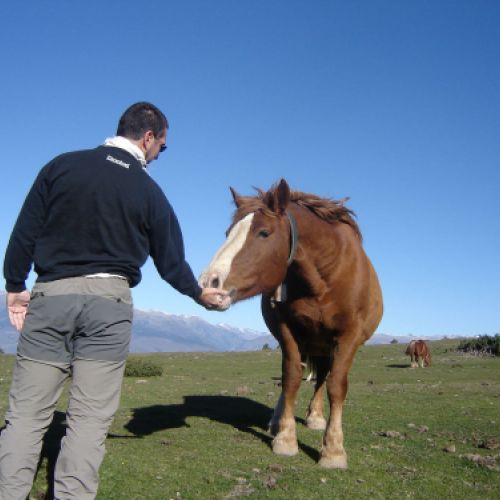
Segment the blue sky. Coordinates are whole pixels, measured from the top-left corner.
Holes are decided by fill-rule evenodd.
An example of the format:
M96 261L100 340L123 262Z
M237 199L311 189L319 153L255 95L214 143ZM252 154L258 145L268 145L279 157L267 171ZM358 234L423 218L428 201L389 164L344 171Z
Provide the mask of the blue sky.
M500 332L500 230L500 3L489 0L461 1L390 0L328 1L147 1L38 1L3 3L0 8L1 106L0 136L2 141L0 248L4 251L18 211L39 169L54 156L65 151L93 147L114 133L120 115L133 101L148 100L159 106L170 120L169 149L149 170L173 204L183 228L187 258L198 275L221 243L233 209L228 186L249 195L254 185L265 189L283 176L293 188L335 198L350 197L349 206L357 213L366 249L378 272L385 298L385 314L378 331L392 335L479 334ZM157 275L150 261L143 269L143 282L133 290L136 308L201 316L205 319L265 331L258 298L239 304L226 313L209 313L171 289Z

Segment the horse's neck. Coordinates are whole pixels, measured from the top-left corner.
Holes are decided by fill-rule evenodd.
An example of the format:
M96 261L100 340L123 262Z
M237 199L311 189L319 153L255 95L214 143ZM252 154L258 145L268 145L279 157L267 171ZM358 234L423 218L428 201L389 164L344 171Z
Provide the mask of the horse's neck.
M341 223L331 224L319 219L305 208L299 207L293 213L297 221L298 243L298 248L294 262L289 271L294 274L296 278L304 282L314 295L322 295L327 289L338 265L342 254L348 253L346 246L350 245L349 238L345 237L345 231L353 231Z
M296 214L298 238L298 254L301 262L309 267L313 265L319 270L325 267L331 268L336 266L339 262L341 256L347 253L355 253L355 249L360 247L358 239L351 227L343 223L339 222L329 223L320 219L305 208L298 207Z

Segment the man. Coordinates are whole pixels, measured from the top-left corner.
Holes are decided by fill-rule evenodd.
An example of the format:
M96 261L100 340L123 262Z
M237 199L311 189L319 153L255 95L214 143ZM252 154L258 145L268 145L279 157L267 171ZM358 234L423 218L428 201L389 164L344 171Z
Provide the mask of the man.
M5 428L0 437L0 500L24 500L30 491L40 454L43 436L50 423L65 380L71 372L72 377L67 414L67 429L56 464L54 490L56 499L93 499L97 492L99 468L105 452L104 441L119 403L120 391L131 334L132 304L130 289L138 284L141 278L140 269L150 254L161 277L177 290L209 309L217 309L226 293L221 289L200 288L185 258L181 231L174 212L162 191L147 173L146 166L166 148L168 121L162 112L152 104L141 102L129 107L120 119L116 136L95 149L69 153L56 157L41 170L23 205L9 242L4 263L9 319L20 333ZM38 277L31 294L26 289L25 282L33 263Z

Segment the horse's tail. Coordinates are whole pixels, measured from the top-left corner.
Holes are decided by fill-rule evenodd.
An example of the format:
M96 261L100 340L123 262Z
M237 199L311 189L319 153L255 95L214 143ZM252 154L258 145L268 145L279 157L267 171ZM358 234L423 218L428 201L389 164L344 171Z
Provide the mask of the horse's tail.
M309 382L314 378L316 378L317 369L316 368L316 364L313 357L306 355L302 355L301 358L301 365L302 365L304 369L303 373L306 374L306 381Z
M315 378L316 384L322 384L329 372L332 364L332 358L329 356L314 356L302 355L301 360L302 364L305 369L307 374L306 379L308 382Z

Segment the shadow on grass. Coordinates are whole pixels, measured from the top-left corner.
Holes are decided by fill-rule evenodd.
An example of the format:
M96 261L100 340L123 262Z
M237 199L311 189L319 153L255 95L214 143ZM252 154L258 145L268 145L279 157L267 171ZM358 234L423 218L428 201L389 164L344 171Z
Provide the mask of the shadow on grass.
M143 437L167 429L183 427L190 427L185 420L189 417L202 417L228 425L258 438L271 448L272 444L272 438L267 432L267 426L272 414L272 409L262 404L244 397L224 396L184 396L184 404L172 405L157 405L133 409L133 418L125 425L126 429L136 437ZM299 442L299 447L313 460L319 460L319 452L315 449ZM119 438L128 436L109 435L110 438ZM296 419L303 424L304 419Z
M410 368L410 365L408 364L390 364L385 366L392 368L399 368L401 369L406 368Z
M132 419L124 426L134 436L125 436L109 433L108 439L121 439L140 438L167 429L183 427L190 427L185 420L189 417L204 417L233 427L241 431L252 435L263 441L270 449L272 445L272 438L267 432L267 426L273 409L244 397L224 396L186 396L182 405L157 405L134 409ZM54 500L54 477L55 467L62 440L66 432L66 413L57 410L45 435L36 474L37 475L46 461L47 491L43 497L38 495L33 498L48 500ZM318 462L320 453L315 449L299 442L300 449L312 459ZM297 422L305 424L304 419L296 418Z

